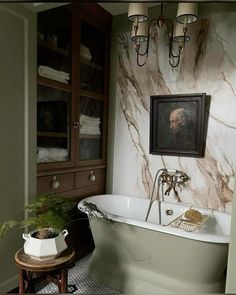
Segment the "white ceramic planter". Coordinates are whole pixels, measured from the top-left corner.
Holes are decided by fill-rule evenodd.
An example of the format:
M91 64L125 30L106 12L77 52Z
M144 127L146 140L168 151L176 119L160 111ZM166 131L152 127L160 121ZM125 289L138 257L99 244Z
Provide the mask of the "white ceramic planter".
M25 241L24 246L24 252L32 258L41 261L52 259L59 255L62 251L64 251L67 247L65 240L65 238L68 234L68 230L63 230L57 237L53 238L45 239L41 239L35 238L32 236L36 231L37 230L33 231L28 234L23 233L22 237Z

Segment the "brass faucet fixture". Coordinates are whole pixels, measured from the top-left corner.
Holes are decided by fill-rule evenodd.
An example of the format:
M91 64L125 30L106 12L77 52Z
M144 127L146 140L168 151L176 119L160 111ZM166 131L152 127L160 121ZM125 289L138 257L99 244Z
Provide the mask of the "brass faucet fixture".
M174 170L163 168L157 171L154 181L148 209L146 216L145 221L147 221L152 205L153 201L156 200L158 201L159 215L159 224L161 224L161 201L164 201L164 195L169 195L171 191L172 189L175 197L179 203L181 201L179 197L179 195L177 189L178 188L182 189L182 188L187 180L191 179L183 172L178 170ZM154 197L154 193L156 185L157 182L157 192L156 197ZM168 187L167 188L164 193L164 185ZM160 196L160 186L162 189L162 193Z

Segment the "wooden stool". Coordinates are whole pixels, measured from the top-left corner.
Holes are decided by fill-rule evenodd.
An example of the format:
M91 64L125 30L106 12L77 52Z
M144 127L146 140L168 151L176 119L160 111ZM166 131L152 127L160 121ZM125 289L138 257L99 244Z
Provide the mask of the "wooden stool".
M45 261L39 261L31 258L26 254L25 254L23 249L18 250L14 257L16 266L19 268L19 294L23 294L27 292L31 283L33 278L33 274L38 273L46 274L46 279L54 283L58 286L60 293L67 293L68 275L68 266L72 261L75 254L74 249L68 248L59 255L59 256L53 259Z

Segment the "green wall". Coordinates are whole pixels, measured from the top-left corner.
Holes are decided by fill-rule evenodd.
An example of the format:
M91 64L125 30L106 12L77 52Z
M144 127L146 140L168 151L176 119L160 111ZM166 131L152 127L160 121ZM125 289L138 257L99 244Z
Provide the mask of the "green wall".
M0 224L8 220L20 220L24 218L24 212L23 208L36 194L36 76L36 14L27 10L18 4L0 4L0 36L1 40L0 53L1 58L0 65L0 132L1 136L0 141ZM12 230L5 238L0 241L0 292L6 292L17 286L18 272L15 266L13 258L16 251L23 246L22 232L18 230Z

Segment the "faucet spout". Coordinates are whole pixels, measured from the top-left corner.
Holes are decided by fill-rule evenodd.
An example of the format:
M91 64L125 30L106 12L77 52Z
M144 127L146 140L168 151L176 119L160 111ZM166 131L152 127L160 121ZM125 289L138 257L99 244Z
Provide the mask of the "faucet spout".
M153 184L152 192L151 194L150 201L146 216L145 221L147 221L149 215L154 199L154 193L157 180L158 180L157 197L156 199L160 200L159 199L159 192L160 184L159 177L158 177L161 172L167 171L167 169L166 168L162 168L158 170L155 176L155 178ZM160 220L160 207L159 209L159 222Z
M158 202L159 220L159 224L161 224L161 202L164 201L164 195L169 195L171 190L173 190L175 196L179 203L181 201L179 197L178 193L176 189L177 185L179 187L185 183L186 181L190 179L184 172L178 170L162 168L157 171L157 172L154 179L152 191L148 208L145 220L146 222L148 218L151 210L151 208L154 201L155 200L159 201ZM160 195L160 187L162 184L162 189L165 183L168 187L164 194ZM156 185L157 183L157 194L155 199L154 197L154 193Z

